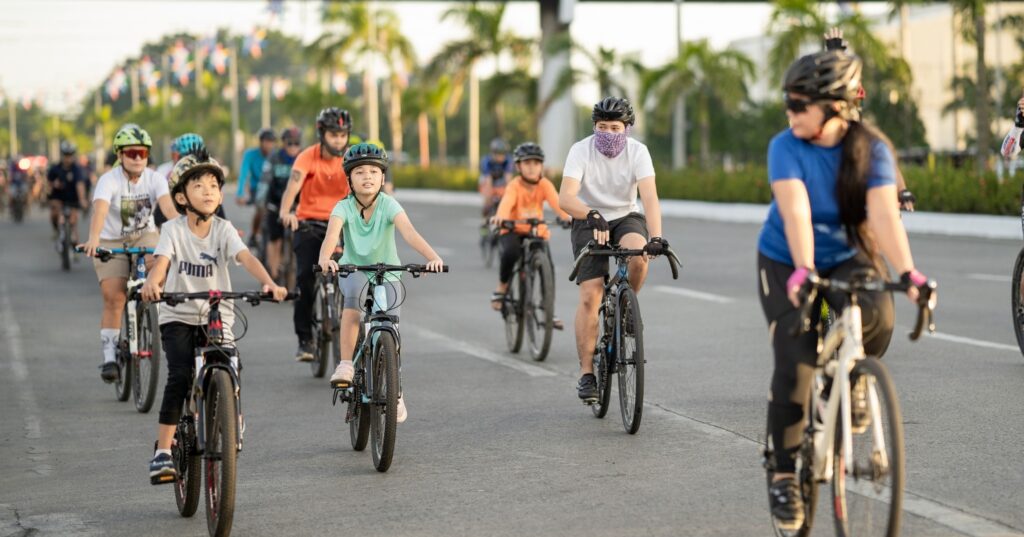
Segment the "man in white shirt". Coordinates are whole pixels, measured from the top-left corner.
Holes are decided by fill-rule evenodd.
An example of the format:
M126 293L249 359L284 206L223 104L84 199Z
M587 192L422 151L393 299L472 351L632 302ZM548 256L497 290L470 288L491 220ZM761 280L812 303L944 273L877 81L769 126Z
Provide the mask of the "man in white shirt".
M647 146L628 136L636 117L628 100L608 96L593 107L594 134L574 144L568 154L563 172L559 201L561 207L573 217L572 242L575 257L592 240L599 244L612 244L628 249L645 249L645 255L632 258L629 263L629 284L638 293L646 278L648 257L661 254L668 243L661 238L662 227L660 206L656 189L654 168ZM604 278L608 273L608 258L590 257L583 261L577 280L581 292L575 319L576 344L581 374L577 395L587 404L593 404L599 397L593 369L593 354L596 344L598 328L598 313L603 294ZM644 207L644 214L639 214L636 200L638 192Z

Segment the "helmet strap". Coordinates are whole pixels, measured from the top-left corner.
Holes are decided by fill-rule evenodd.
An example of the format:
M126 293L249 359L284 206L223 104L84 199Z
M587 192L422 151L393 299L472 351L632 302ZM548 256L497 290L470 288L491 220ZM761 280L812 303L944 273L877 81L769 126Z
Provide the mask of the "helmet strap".
M210 214L203 213L196 209L192 204L187 192L182 191L182 193L186 199L185 207L188 212L195 214L199 223L203 223L207 221L211 218L216 214L216 210Z
M364 204L357 195L353 186L351 178L348 179L350 190L352 196L360 208L360 218L365 221L365 211L374 206L383 188L384 182L382 178L381 188L375 193L373 198L369 204Z

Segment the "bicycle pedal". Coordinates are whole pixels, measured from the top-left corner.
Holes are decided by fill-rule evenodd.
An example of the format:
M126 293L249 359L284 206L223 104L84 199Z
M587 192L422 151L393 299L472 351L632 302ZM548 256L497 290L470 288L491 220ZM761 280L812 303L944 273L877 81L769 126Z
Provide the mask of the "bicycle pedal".
M592 398L594 399L586 399L582 400L583 404L586 406L592 406L598 403L598 399L596 398Z
M151 485L155 485L170 484L175 482L176 476L172 474L163 474L165 475L151 476L150 479Z

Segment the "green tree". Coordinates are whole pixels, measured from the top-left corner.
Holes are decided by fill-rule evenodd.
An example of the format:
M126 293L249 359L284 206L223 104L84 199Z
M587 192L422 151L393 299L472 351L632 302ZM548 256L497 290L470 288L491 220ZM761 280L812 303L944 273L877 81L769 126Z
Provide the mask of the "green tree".
M975 45L975 94L989 95L991 87L989 73L986 63L986 51L985 42L986 30L985 15L986 11L985 0L953 0L952 5L961 22L961 31L964 38ZM988 157L991 152L991 111L993 104L989 98L977 98L973 100L975 123L977 131L975 169L980 176L988 169ZM958 84L954 79L953 84Z

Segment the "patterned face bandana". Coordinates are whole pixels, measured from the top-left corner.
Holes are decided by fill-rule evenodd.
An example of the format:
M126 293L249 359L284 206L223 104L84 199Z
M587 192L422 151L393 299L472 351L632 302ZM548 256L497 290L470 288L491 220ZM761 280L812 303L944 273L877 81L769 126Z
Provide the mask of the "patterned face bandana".
M596 128L594 132L595 138L595 146L599 152L609 158L616 158L626 146L627 138L632 128L629 125L623 132L618 133L597 131Z

